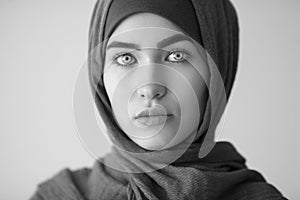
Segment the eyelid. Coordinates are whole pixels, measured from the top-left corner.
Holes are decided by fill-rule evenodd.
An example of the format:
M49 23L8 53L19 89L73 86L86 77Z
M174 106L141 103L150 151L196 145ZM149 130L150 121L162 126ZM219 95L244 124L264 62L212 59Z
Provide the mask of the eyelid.
M168 54L167 58L172 54L176 52L181 52L185 54L185 59L184 59L185 61L187 57L188 58L191 54L190 51L186 50L187 49L176 48L174 49L168 52L170 53ZM171 60L170 62L172 62Z
M130 51L126 50L128 51L122 51L115 54L112 58L112 62L118 64L116 65L124 66L128 66L126 65L122 65L118 63L116 63L116 61L120 56L129 55L135 60L132 64L135 63L137 60L137 58L130 52L134 52L134 50ZM182 48L175 48L169 51L167 50L164 50L168 52L167 58L164 60L167 60L169 56L173 53L177 52L181 52L185 54L185 59L183 60L185 60L191 55L190 51L187 50ZM168 61L171 62L173 61ZM127 64L130 65L131 65L131 64Z
M171 49L173 50L169 51L169 54L176 52L182 52L188 55L192 54L187 50L182 48L174 48L176 49Z
M122 52L116 53L112 58L112 62L115 63L120 66L126 66L128 65L123 65L119 63L116 63L118 58L121 56L130 55L135 61L133 63L137 61L137 60L134 55L130 52L126 51L124 51ZM132 64L127 64L130 65Z
M120 53L116 53L112 58L112 60L115 60L121 56L127 55L131 55L131 56L133 55L129 52L118 52Z

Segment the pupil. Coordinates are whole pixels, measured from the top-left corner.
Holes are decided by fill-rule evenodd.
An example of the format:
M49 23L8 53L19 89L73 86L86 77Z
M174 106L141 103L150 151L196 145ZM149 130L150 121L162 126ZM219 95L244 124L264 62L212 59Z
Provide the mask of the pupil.
M129 57L127 56L125 56L124 60L127 61L129 61Z

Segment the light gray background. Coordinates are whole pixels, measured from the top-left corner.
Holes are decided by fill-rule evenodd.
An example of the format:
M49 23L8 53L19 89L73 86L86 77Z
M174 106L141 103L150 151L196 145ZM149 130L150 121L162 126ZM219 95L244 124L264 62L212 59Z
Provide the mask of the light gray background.
M89 22L94 2L90 0L54 0L50 1L40 0L0 0L0 63L0 87L1 91L0 102L0 130L1 134L0 149L1 168L0 173L0 198L12 200L17 199L27 199L36 190L36 184L50 177L64 167L75 169L83 167L91 167L94 161L92 157L85 151L76 135L72 112L72 92L77 73L84 61L87 53L87 39ZM241 41L239 68L232 96L228 105L223 132L217 139L231 141L246 158L249 166L259 171L287 197L291 199L300 198L299 184L300 154L299 140L300 124L299 112L300 44L299 10L300 0L232 0L239 14Z

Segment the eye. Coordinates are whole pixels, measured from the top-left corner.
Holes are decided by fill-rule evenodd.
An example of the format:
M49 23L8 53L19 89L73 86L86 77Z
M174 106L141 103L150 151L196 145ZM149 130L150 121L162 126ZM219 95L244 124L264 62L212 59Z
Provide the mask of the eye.
M136 60L133 55L132 55L128 53L124 53L120 55L116 55L115 59L114 57L114 61L115 61L117 65L124 66L130 65L134 63Z
M176 50L172 51L168 56L167 59L168 61L177 63L178 62L182 62L186 60L187 55L185 51L183 50Z

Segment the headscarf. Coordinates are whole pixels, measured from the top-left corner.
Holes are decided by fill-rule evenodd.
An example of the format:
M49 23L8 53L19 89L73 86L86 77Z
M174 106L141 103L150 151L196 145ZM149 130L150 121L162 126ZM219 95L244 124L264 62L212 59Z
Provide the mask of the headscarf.
M186 0L176 0L172 1L160 0L151 0L153 1L146 0L142 0L138 1L134 0L114 0L111 4L107 15L104 30L104 38L109 38L114 30L123 20L131 15L136 13L147 12L155 14L162 16L176 24L184 31L195 40L199 43L202 44L201 34L200 33L199 26L195 10L191 2Z
M96 2L91 21L89 35L89 76L92 90L99 113L107 128L108 134L112 141L118 148L113 147L111 152L100 160L108 166L113 166L112 168L120 169L128 173L120 173L107 167L107 170L116 177L127 181L128 185L128 197L131 199L161 199L160 195L164 193L165 197L174 198L171 194L180 187L180 183L184 176L190 177L192 175L201 176L201 172L193 168L184 169L175 167L176 165L189 166L196 166L200 159L212 150L214 146L214 132L225 108L226 102L228 100L235 77L237 67L238 55L238 24L236 12L231 3L227 0L160 0L159 6L155 7L150 0L104 0ZM210 68L210 79L208 85L210 97L207 103L203 121L199 125L198 131L192 144L186 149L180 146L176 149L169 149L161 151L149 151L140 147L127 137L114 119L110 103L102 81L105 47L108 39L104 36L109 36L121 19L134 12L149 11L166 17L182 28L190 35L202 45L207 52L207 62L215 63L218 68ZM171 7L177 4L182 5L181 9L174 9L173 11L179 18L178 12L188 12L187 17L193 25L199 26L192 29L170 15ZM150 189L154 185L161 179L169 180L165 176L171 176L175 182L179 181L171 187L167 181L164 186L160 185L162 191L158 195ZM181 183L185 187L184 190L192 190L200 182L191 185L186 183ZM118 13L115 12L115 7L123 6L125 4L129 5L129 8L125 8ZM114 5L111 12L110 7L115 3L120 3L118 6ZM183 154L179 157L174 156L179 152ZM183 195L189 195L185 191Z
M207 62L214 62L218 68L210 71L211 76L208 84L210 96L206 106L203 123L199 127L198 134L195 138L199 141L210 141L214 134L215 129L221 117L226 105L226 103L229 98L237 69L238 55L238 32L239 32L236 12L229 1L220 1L216 0L210 1L200 0L187 0L192 3L198 23L202 45L212 59ZM104 87L102 78L103 74L103 60L101 59L105 54L104 48L108 39L104 37L107 17L112 0L102 0L97 2L94 8L90 26L89 37L89 76L91 87L99 113L107 128L112 141L123 149L127 151L139 153L148 152L139 147L126 136L114 120L110 103L106 91ZM213 145L207 144L200 147L206 146L209 151ZM169 1L163 1L167 7ZM207 154L208 151L204 151L203 155Z
M245 164L245 160L229 142L219 142L212 146L210 141L226 105L223 100L229 98L236 73L238 56L238 25L236 12L229 0L160 0L160 6L179 3L185 3L193 7L196 19L199 27L194 29L184 28L186 32L196 40L201 39L200 43L209 54L208 62L214 62L218 68L210 69L210 80L208 85L210 94L210 98L207 103L203 122L201 123L194 141L178 159L168 162L168 156L174 155L171 150L167 150L150 152L141 148L129 139L116 124L112 116L112 112L108 98L101 79L103 63L101 59L101 51L96 46L104 41L106 21L111 3L116 0L98 0L95 5L90 25L89 40L89 76L92 90L99 113L107 127L108 134L114 144L131 153L127 153L114 147L110 153L96 161L92 169L85 168L73 171L66 169L62 170L49 180L39 184L39 188L30 200L49 200L58 199L73 200L92 199L115 200L127 199L145 200L190 199L224 200L241 199L245 200L268 199L286 199L256 171L248 169ZM156 0L118 0L124 2L152 2ZM171 20L175 18L168 17L165 10L161 15ZM161 168L156 167L166 161L168 164ZM224 86L224 96L219 86ZM200 31L199 37L192 35ZM222 85L216 79L221 78ZM184 27L178 21L177 25ZM113 26L107 30L114 30ZM118 167L124 170L119 172ZM219 72L222 77L217 77Z

